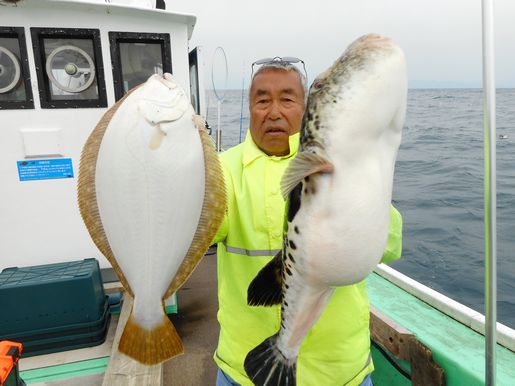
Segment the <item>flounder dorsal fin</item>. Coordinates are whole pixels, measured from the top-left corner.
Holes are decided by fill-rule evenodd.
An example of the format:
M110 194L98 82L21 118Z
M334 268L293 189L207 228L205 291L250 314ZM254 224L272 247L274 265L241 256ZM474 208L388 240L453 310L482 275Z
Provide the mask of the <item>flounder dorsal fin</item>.
M198 226L188 251L165 295L164 299L170 296L180 288L189 277L200 262L205 253L209 247L223 221L226 208L226 192L222 168L216 152L214 143L207 132L204 119L194 114L193 121L199 132L204 152L205 178L205 191L204 200Z
M91 133L83 147L80 160L77 187L77 197L79 210L91 238L97 247L107 259L110 263L127 292L133 297L134 295L112 251L105 233L101 219L97 202L95 181L96 177L96 166L100 147L105 133L112 118L122 103L137 89L141 88L141 85L132 89L106 112Z
M285 200L291 191L307 176L317 173L331 173L334 169L333 164L321 155L312 152L304 151L297 154L297 155L291 162L281 180L281 191Z
M273 259L259 271L248 287L247 300L248 305L253 306L269 306L281 303L282 299L282 251L279 251Z

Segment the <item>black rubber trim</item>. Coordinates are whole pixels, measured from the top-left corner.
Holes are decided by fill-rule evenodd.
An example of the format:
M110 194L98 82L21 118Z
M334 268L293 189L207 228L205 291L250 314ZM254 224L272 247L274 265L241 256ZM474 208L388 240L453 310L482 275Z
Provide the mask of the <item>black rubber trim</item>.
M396 370L406 378L411 381L411 374L410 374L400 366L392 356L381 346L373 340L371 338L371 343L384 357Z

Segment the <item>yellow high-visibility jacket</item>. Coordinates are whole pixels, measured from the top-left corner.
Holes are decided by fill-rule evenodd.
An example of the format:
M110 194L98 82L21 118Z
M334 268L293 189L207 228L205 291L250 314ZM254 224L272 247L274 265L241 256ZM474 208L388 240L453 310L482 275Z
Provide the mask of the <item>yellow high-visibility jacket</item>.
M244 142L223 153L220 157L223 167L228 195L227 212L223 223L215 239L218 244L218 287L220 335L214 358L219 367L234 380L242 385L252 385L243 367L244 360L248 352L266 339L279 331L281 319L280 306L264 307L252 307L247 305L247 290L250 283L259 271L282 247L285 205L280 189L280 180L288 165L298 151L299 134L290 136L290 154L282 157L268 156L257 147L248 133ZM337 288L320 318L306 336L300 348L297 364L297 386L326 385L359 385L373 369L370 353L369 318L369 301L364 281L354 285ZM392 205L390 231L382 262L389 262L400 257L402 246L402 217Z

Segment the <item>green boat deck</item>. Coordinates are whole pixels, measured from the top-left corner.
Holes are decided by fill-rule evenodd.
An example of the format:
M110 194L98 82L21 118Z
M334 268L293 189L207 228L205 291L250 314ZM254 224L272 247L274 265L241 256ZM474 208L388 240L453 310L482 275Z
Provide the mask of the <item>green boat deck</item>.
M380 311L414 334L418 340L427 346L433 351L433 360L445 370L446 386L469 386L484 385L485 369L485 340L484 336L467 327L391 283L376 273L372 273L367 279L370 301ZM496 358L497 364L497 386L513 386L515 382L515 353L497 344ZM387 385L407 385L411 384L406 378L393 369L378 351L374 350L373 354L376 371L374 375L374 382L376 386ZM409 369L409 364L407 362L400 364L405 368Z
M367 279L370 299L375 308L415 335L418 340L433 350L433 360L445 370L446 386L466 386L484 385L484 337L406 292L374 272ZM164 385L206 385L215 384L216 368L212 356L216 343L219 329L216 317L217 306L216 289L216 258L208 255L199 266L183 288L179 292L179 313L174 318L174 322L185 344L185 354L165 363L163 367ZM92 359L77 361L72 363L46 366L20 372L22 377L29 384L60 386L81 384L100 385L109 360L108 356L102 355ZM374 386L397 386L410 385L411 381L395 369L385 358L384 354L373 347L372 353L376 370L373 374ZM511 386L515 384L515 353L498 345L497 356L497 386ZM396 360L407 373L411 372L409 362ZM116 314L112 319L117 320Z

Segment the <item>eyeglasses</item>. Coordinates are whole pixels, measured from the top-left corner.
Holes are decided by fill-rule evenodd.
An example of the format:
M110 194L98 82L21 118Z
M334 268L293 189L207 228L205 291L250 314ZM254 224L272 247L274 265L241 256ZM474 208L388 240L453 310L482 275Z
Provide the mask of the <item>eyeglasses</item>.
M254 70L254 65L276 64L280 66L285 66L289 64L302 63L303 68L306 79L307 79L307 73L304 61L298 58L294 57L281 57L275 56L277 57L269 58L264 58L256 61L252 63L251 78L250 78L252 81Z

